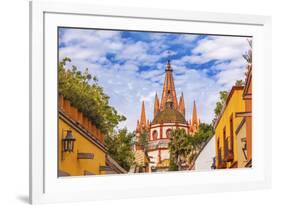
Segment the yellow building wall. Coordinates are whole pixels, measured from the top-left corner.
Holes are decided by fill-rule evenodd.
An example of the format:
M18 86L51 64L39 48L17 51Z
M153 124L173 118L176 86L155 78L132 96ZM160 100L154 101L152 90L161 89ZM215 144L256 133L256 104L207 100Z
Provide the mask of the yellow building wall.
M235 131L241 122L242 118L236 118L235 115L236 112L244 112L245 110L245 104L242 96L243 92L242 86L240 89L234 89L232 94L219 120L215 129L216 143L216 156L218 156L217 142L219 141L219 146L221 149L221 155L223 160L224 158L224 142L223 137L224 127L226 130L226 140L227 138L229 143L230 141L230 119L232 115L233 117L233 149L234 157L233 162L232 162L227 162L227 168L229 168L234 161L235 162L239 161L238 160L237 143L237 137ZM216 160L216 166L218 166L218 160Z
M59 149L58 147L59 155L59 170L67 173L73 176L79 176L84 175L85 170L86 171L96 175L103 174L105 173L100 171L99 166L105 166L106 158L106 153L101 149L83 136L67 123L59 116L59 127L58 125L59 131L58 133L59 137ZM74 152L66 152L62 153L62 138L64 138L67 132L62 130L72 130L72 134L76 140L74 146ZM77 159L77 152L84 153L94 153L94 159ZM61 158L63 153L63 159Z

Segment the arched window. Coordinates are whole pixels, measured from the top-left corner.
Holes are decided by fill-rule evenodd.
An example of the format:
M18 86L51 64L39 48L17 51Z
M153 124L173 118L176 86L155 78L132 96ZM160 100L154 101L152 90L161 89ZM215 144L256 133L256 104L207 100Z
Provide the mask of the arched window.
M169 128L166 132L166 137L169 138L171 137L171 134L172 130L170 129Z
M153 140L156 140L158 135L158 132L155 130L154 129L152 136L153 136Z

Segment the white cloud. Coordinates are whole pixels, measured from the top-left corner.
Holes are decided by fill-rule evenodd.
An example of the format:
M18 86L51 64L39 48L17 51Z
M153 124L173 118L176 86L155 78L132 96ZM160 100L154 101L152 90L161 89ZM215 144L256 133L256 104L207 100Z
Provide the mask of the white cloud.
M212 72L215 73L214 78L219 86L220 85L222 90L228 90L234 84L236 80L243 80L246 65L246 61L243 59L242 55L248 50L249 46L247 41L245 37L239 37L217 36L209 36L198 41L196 46L192 50L192 54L183 57L175 61L173 61L179 68L184 66L187 63L203 64L208 62L215 61L214 65L203 70L204 73L208 73Z
M164 79L165 64L159 62L160 59L168 56L167 49L169 44L183 43L190 47L189 43L193 43L199 37L196 35L184 35L172 42L167 42L168 35L163 33L159 34L152 33L148 36L152 41L149 43L142 41L133 42L132 40L122 38L120 32L69 29L64 31L59 42L65 44L65 47L60 48L60 59L67 56L72 59L71 65L75 65L80 69L89 68L90 72L98 77L100 85L104 86L104 90L110 97L110 104L127 117L126 121L120 124L121 127L126 126L131 130L135 129L136 123L140 116L141 100L145 100L146 113L149 120L153 119L154 98L156 91L161 98L161 96ZM193 100L196 100L198 113L201 120L207 122L211 122L213 115L213 111L220 90L228 89L235 80L240 79L243 75L245 62L243 60L241 55L247 50L245 38L221 37L210 37L200 40L192 51L192 55L171 61L174 72L174 78L178 96L184 92L187 114L186 116L189 120L192 112ZM217 60L217 62L213 67L199 70L191 69L186 66L186 62L197 63L203 63L211 60ZM113 63L105 57L108 54L113 54L113 59L122 61L122 63ZM217 72L212 78L206 74L211 70ZM149 66L149 69L140 71L139 68L144 65ZM171 51L169 55L174 56L176 51Z
M198 35L190 34L182 34L184 35L180 35L176 40L174 43L183 44L187 44L186 46L190 46L188 44L190 44L190 43L195 41L199 36Z
M248 44L245 37L238 37L216 36L210 36L208 37L203 39L199 41L197 46L192 51L193 55L189 56L188 56L184 59L192 63L205 63L210 61L211 60L217 60L224 61L229 59L232 60L237 59L241 59L242 56L248 48Z
M197 107L198 115L201 121L210 123L213 117L214 106L218 98L218 94L221 88L214 79L210 78L202 71L192 69L188 69L184 75L179 76L175 75L175 86L178 88L177 93L178 96L183 92L185 100L186 110L186 118L191 119L192 112L193 106L193 102L195 99Z
M149 70L141 72L140 76L144 78L145 79L152 79L150 80L158 79L159 76L163 76L164 72L164 70L160 70L159 69L155 70Z
M227 88L229 88L234 85L237 80L243 80L245 70L243 69L238 68L234 68L232 69L225 70L223 71L218 73L216 76L218 83L225 86Z

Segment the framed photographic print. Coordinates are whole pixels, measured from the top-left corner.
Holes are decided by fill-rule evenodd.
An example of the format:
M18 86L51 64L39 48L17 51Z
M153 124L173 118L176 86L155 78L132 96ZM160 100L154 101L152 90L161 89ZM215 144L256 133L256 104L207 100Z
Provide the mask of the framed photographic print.
M122 8L112 8L93 5L39 1L30 3L30 58L30 92L31 123L30 132L30 199L32 204L139 197L244 190L270 187L271 181L271 78L271 33L271 22L270 17L244 15L150 9Z

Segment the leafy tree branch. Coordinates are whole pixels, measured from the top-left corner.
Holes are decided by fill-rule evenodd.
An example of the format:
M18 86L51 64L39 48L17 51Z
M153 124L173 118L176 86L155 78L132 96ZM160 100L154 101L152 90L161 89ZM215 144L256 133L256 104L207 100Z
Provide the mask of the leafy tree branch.
M98 85L98 79L90 74L87 67L84 72L79 71L76 66L72 66L72 68L68 69L65 67L67 62L71 62L71 59L66 57L59 64L58 72L59 80L58 90L59 94L64 96L74 106L81 112L91 120L103 133L107 134L113 131L114 127L118 126L118 123L127 119L123 116L118 114L114 107L109 106L109 97L104 92L102 87Z

